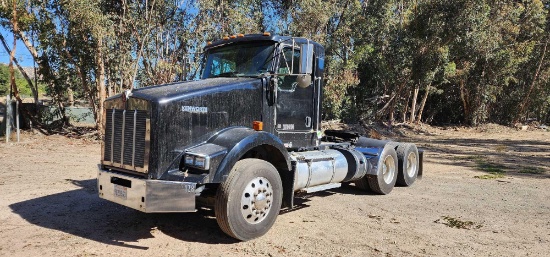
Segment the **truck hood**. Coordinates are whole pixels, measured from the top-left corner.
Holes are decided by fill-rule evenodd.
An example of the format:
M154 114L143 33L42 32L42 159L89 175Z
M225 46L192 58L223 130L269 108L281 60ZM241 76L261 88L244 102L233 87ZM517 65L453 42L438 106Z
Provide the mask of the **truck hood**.
M215 92L235 90L233 89L252 87L250 82L258 80L257 78L240 77L240 78L225 78L213 78L194 81L182 82L178 82L167 84L136 89L132 91L132 96L153 102L159 103L161 104L173 101L177 101L194 97L199 95L203 95Z

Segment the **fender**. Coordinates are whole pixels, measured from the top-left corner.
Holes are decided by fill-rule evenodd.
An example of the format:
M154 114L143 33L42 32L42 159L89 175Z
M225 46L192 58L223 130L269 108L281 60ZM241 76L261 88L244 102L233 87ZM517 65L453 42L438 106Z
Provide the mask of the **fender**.
M290 159L288 152L279 138L272 134L264 131L256 131L250 128L244 127L233 127L221 131L209 139L207 143L215 144L228 149L227 153L217 167L211 167L209 183L220 183L224 181L234 165L250 150L261 145L269 145L276 148L285 158L287 170L292 170Z

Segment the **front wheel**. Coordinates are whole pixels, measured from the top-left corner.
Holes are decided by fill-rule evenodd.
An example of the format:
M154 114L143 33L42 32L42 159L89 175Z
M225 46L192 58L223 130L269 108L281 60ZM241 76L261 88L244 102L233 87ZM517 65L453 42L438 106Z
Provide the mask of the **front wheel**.
M221 229L230 236L243 241L250 240L262 236L271 228L275 221L280 210L282 198L282 181L275 167L268 162L257 159L243 159L235 164L225 182L221 184L217 191L215 205L215 212L217 221Z

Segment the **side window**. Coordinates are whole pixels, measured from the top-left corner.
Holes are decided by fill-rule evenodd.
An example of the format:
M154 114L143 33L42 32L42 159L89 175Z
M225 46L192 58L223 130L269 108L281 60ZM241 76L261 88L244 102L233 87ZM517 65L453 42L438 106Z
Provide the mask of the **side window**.
M279 65L278 74L297 74L299 71L300 49L294 49L294 51L289 47L285 47L279 61ZM278 89L284 91L294 91L296 87L297 83L296 81L297 77L292 75L285 75L287 76L281 75L283 76L279 76L279 82Z

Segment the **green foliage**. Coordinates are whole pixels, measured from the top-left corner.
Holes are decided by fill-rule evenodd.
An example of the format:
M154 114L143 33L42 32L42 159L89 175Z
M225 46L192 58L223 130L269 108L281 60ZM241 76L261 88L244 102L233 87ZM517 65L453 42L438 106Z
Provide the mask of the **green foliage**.
M483 227L483 225L474 223L475 222L461 220L460 218L456 218L448 216L442 216L441 218L433 222L438 223L440 223L452 228L463 229L469 230L472 229L479 229Z
M438 124L457 123L476 125L487 122L509 123L534 118L544 122L550 121L550 0L497 1L493 0L344 0L308 0L286 1L248 0L242 1L192 0L166 1L49 0L45 1L17 1L17 18L21 33L14 31L20 37L34 40L42 80L55 101L64 102L69 88L79 97L87 99L95 109L99 109L103 90L115 94L132 87L153 85L184 79L194 79L198 77L201 50L206 42L228 35L269 31L280 34L307 37L325 45L325 81L323 111L325 119L412 121ZM0 25L9 30L13 30L11 5L4 3L0 5ZM7 89L0 81L0 94Z
M10 91L10 77L9 66L4 64L0 64L0 97L7 95ZM19 90L20 95L27 97L32 97L32 92L27 82L23 77L19 70L15 69L15 78L16 84ZM45 94L45 85L39 85L39 94Z
M476 156L475 161L476 165L476 169L489 173L482 175L478 176L474 176L474 178L485 179L493 179L504 178L506 173L505 169L506 167L502 165L494 163L487 161L482 158L478 156Z
M547 171L545 169L538 167L534 167L528 166L530 167L523 167L519 172L519 173L530 174L543 174Z

